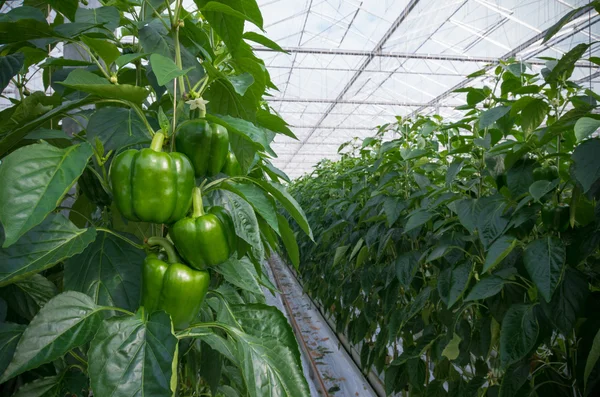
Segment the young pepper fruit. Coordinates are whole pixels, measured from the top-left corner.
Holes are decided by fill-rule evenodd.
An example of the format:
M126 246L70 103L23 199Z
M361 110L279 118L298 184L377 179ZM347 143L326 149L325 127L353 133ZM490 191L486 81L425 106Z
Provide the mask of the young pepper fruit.
M194 172L192 164L186 156L180 153L161 153L164 136L161 132L157 132L152 140L151 147L140 150L127 150L118 155L113 161L110 172L110 176L114 198L117 207L124 217L130 220L158 223L172 223L184 217L190 208L192 201L192 190L195 185Z
M570 207L567 205L554 205L548 202L542 209L542 221L545 227L553 231L564 232L568 229L570 220Z
M185 122L179 127L176 136L176 144L177 150L188 156L191 160L195 170L196 177L214 176L221 172L226 162L227 156L229 152L229 138L227 130L222 126L215 124L210 124L204 119L194 119Z
M166 239L159 237L152 237L147 240L149 245L160 245L165 251L168 258L168 264L155 254L149 254L144 261L142 275L142 304L149 313L159 310L163 310L169 314L176 329L186 328L195 318L206 294L210 283L210 277L208 272L195 270L179 262L173 246Z
M193 193L193 215L180 220L170 228L169 234L182 257L193 267L201 270L208 266L218 265L228 260L234 250L235 235L232 222L225 210L215 207L206 214L203 208L201 190L196 187Z
M226 175L231 176L240 176L243 174L242 169L234 153L233 152L229 152L227 156L223 170L222 170Z

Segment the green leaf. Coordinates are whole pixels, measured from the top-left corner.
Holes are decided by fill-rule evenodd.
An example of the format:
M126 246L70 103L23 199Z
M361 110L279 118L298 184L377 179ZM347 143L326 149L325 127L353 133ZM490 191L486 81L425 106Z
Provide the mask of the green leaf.
M230 210L229 212L233 221L237 236L244 240L251 246L254 253L259 260L264 258L264 248L261 239L259 225L254 211L250 204L236 194L228 192L224 192L224 194L227 198L227 205Z
M25 325L9 323L7 322L0 322L0 373L4 372L13 358L16 347L26 327Z
M141 266L145 257L145 252L132 246L128 243L112 234L99 231L96 240L91 244L80 254L72 257L65 262L64 277L64 290L72 290L84 293L91 297L99 305L120 307L134 312L139 307L141 286ZM126 236L130 239L135 240L134 236Z
M576 180L583 186L583 192L586 193L595 185L600 178L600 156L597 154L600 153L600 139L592 139L584 142L576 148L571 158L572 158L574 165L574 172Z
M529 191L531 195L535 200L539 202L545 195L551 192L559 185L560 181L561 180L557 179L553 181L540 180L535 182L529 187Z
M534 311L534 305L526 304L514 304L507 311L502 322L502 326L500 336L500 355L502 367L506 368L510 365L524 358L535 346L539 331L539 326Z
M27 120L14 128L12 128L4 135L0 141L0 155L4 155L9 150L14 147L17 143L29 133L48 121L54 119L58 120L60 116L71 110L75 109L93 102L94 100L90 97L72 101L66 101L62 104L32 120Z
M587 386L589 378L600 357L600 329L594 338L591 350L587 358L584 373L584 383L587 391Z
M194 68L189 68L182 70L175 64L173 60L162 55L154 53L150 57L150 61L152 68L152 70L156 77L157 81L160 86L164 86L171 81L177 77L185 75Z
M77 0L48 0L48 4L55 10L63 14L72 21L76 19L78 9L78 5L79 1Z
M305 214L301 207L293 197L289 194L284 186L276 182L259 180L252 180L278 200L298 224L303 231L314 241L313 234Z
M102 143L106 151L115 150L121 150L132 146L148 144L151 140L148 130L136 112L132 108L102 107L92 114L89 120L86 130L88 141L93 142L98 138Z
M0 262L2 266L0 272L0 287L17 281L51 267L63 260L81 252L96 238L96 232L95 228L83 229L78 229L61 214L52 214L43 222L27 233L8 249L0 249Z
M586 52L590 45L586 43L581 43L574 47L563 56L552 70L550 74L546 77L546 81L550 83L556 83L560 79L566 80L570 78L573 72L575 64Z
M0 168L0 184L3 188L0 192L0 220L4 226L5 238L2 248L6 248L13 244L25 233L42 222L45 218L61 201L82 173L92 153L92 148L88 143L81 144L62 149L57 148L46 143L41 143L20 148L4 158Z
M171 57L170 44L170 39L168 36L168 32L159 19L154 19L149 23L144 25L139 31L139 40L144 52L150 54L159 54L165 57Z
M511 106L500 106L487 110L481 114L479 121L479 128L482 129L489 127L505 115L511 110Z
M440 293L440 296L447 305L449 309L460 299L466 290L470 280L472 266L470 262L466 262L461 264L460 264L450 270L448 274L447 273L444 279L440 273L440 279L438 283L438 289Z
M526 359L513 364L507 369L505 374L502 379L502 383L500 388L499 397L513 397L517 395L520 388L524 385L528 378L530 373L530 364Z
M289 53L281 48L278 44L261 34L254 32L249 32L243 33L243 38L260 44L266 47L275 51L284 53L289 54Z
M483 272L488 272L494 268L504 259L510 254L519 241L511 237L506 235L501 237L492 244L489 249L486 258L483 268Z
M240 96L244 96L247 90L254 82L254 78L251 74L246 72L238 75L232 76L227 77L231 83L235 90Z
M94 395L101 396L131 396L135 395L158 396L171 396L175 393L177 382L176 366L178 354L177 339L172 332L172 325L169 315L164 312L156 312L150 315L147 320L143 317L145 311L141 310L136 316L114 317L104 321L99 327L98 331L91 343L88 354L89 360L89 374Z
M128 54L124 54L120 56L115 60L115 64L120 68L139 59L147 57L150 54L146 53L132 53Z
M541 124L545 119L549 108L547 103L542 99L536 98L531 101L523 110L521 113L521 123L522 127L525 132L530 132L534 130L541 125Z
M578 143L582 141L591 135L595 132L600 128L600 120L588 117L581 117L576 123L574 129L577 140Z
M564 15L561 19L549 28L547 30L543 40L541 44L544 44L554 36L568 23L573 19L575 15L579 13L583 7L579 7L581 8L576 8L571 10Z
M414 278L419 267L420 252L414 252L405 253L401 255L396 259L395 264L396 275L399 282L405 289L409 288Z
M232 305L232 312L241 325L243 331L233 328L237 345L236 355L239 361L242 374L249 396L254 397L264 397L266 392L270 394L276 392L280 395L288 397L309 396L310 392L302 370L297 341L291 328L285 316L275 307L260 304Z
M446 181L446 186L451 186L457 176L460 172L463 167L464 163L465 162L461 159L456 159L450 165L446 174L445 183Z
M41 22L34 19L20 19L20 20L8 22L0 22L0 44L9 44L28 40L32 40L51 37L55 35L50 26L45 22Z
M110 6L101 6L103 7L91 8L78 8L75 17L75 22L88 23L99 25L103 25L108 30L112 32L119 27L121 17L118 9Z
M0 289L0 296L5 299L11 309L21 316L29 321L34 318L41 308L51 299L57 295L57 289L54 284L40 274L35 274L28 278L14 283Z
M246 16L226 5L212 1L202 0L195 0L202 13L211 26L221 38L231 53L236 53L242 41L244 26L244 20L247 19ZM232 15L232 13L224 12L225 8L241 15ZM211 6L206 8L209 3Z
M498 276L493 275L482 278L473 288L470 292L465 299L465 301L469 301L482 300L493 296L499 293L502 289L507 280L503 278Z
M452 340L448 343L442 352L442 356L446 357L447 359L451 361L455 360L459 357L460 351L459 347L462 340L458 334L454 333Z
M429 221L436 214L423 210L419 210L410 214L410 215L404 229L404 234L414 229L423 225Z
M248 121L226 115L222 115L216 116L207 114L206 119L212 122L223 126L231 133L239 135L245 139L265 149L269 148L269 143L264 129L261 128Z
M550 302L553 294L557 287L562 276L566 259L566 249L562 241L556 237L548 236L547 237L536 240L527 245L524 255L524 265L532 280L537 287L539 292L546 302Z
M279 222L277 216L275 204L271 196L267 194L264 190L255 184L239 183L234 183L233 182L221 184L219 188L231 191L246 200L262 218L266 221L269 226L279 234Z
M298 270L300 262L300 257L298 245L294 233L290 227L287 219L280 214L277 214L277 218L279 223L279 227L280 235L288 255L295 269Z
M16 53L10 55L4 56L0 56L0 92L1 94L8 85L13 77L20 71L24 64L25 58L24 53Z
M477 230L481 241L487 250L505 231L509 222L507 218L504 215L506 204L501 196L495 195L497 196L489 196L478 200L478 205L480 205L480 211L477 223Z
M336 248L335 254L334 256L333 265L334 267L338 265L344 258L344 256L351 246L347 245L343 245L345 246L340 246Z
M73 89L99 96L104 98L126 100L137 104L141 104L145 100L149 94L148 90L144 88L125 84L115 85L111 84L107 79L103 78L82 69L74 69L65 80L58 83Z
M234 255L225 262L221 264L215 269L217 273L221 274L226 281L239 288L260 296L264 296L262 289L258 280L258 275L253 263L246 256L238 260Z
M590 292L587 279L584 274L573 268L567 266L562 283L560 284L549 303L542 300L541 305L546 315L553 325L565 335L570 334L584 308Z
M289 125L280 117L261 109L257 110L257 123L263 127L275 132L283 134L294 139L298 140L294 133L289 129Z
M96 305L88 296L77 292L65 292L55 297L45 305L27 327L17 346L14 357L9 366L0 379L0 384L24 372L57 359L71 350L88 343L92 338L98 329L102 320L102 309Z
M262 24L262 20L259 22L254 20L251 15L247 15L245 12L241 12L234 9L226 4L215 1L208 1L200 10L203 14L210 13L216 13L225 14L237 18L251 22L255 24L260 28ZM241 0L246 2L249 0Z
M86 36L82 36L81 39L89 48L95 51L106 64L106 65L110 66L115 60L121 56L121 54L118 48L115 44L110 42L106 40L91 38Z

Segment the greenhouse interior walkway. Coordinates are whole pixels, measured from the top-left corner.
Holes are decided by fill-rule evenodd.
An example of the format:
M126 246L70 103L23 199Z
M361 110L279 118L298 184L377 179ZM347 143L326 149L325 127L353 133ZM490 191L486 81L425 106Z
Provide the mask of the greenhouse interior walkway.
M282 294L275 296L266 290L267 303L278 307L288 318L297 338L303 358L303 367L311 389L311 396L345 396L376 397L377 395L345 349L336 335L309 296L303 293L302 287L281 258L277 255L273 255L269 261L269 276Z

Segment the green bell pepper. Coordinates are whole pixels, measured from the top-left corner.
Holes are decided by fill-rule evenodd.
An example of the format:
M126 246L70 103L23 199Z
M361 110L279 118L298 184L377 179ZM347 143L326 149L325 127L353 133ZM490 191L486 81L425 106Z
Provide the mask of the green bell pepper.
M158 223L172 223L182 218L187 214L192 202L192 190L195 185L194 172L191 162L185 155L178 153L161 153L164 137L163 133L157 132L154 137L150 148L139 150L127 150L118 155L113 161L110 171L110 176L114 199L117 207L124 217L130 220Z
M194 119L185 122L179 127L176 136L176 144L177 150L188 156L191 160L195 170L196 177L214 176L221 172L225 165L229 149L229 138L227 130L222 126L215 124L210 124L204 119Z
M567 230L569 226L570 220L570 207L567 205L554 205L551 203L547 203L542 209L542 221L545 227L550 230L554 231L563 232Z
M195 270L179 262L173 246L164 238L152 237L147 240L149 245L159 245L164 249L168 257L168 264L155 254L149 254L144 261L142 275L142 304L149 313L159 310L163 310L169 314L176 329L186 328L196 318L210 283L210 277L208 272Z
M243 175L242 169L234 153L233 152L229 152L227 156L223 170L222 170L226 175L231 176L239 176Z
M559 177L559 172L557 166L551 166L547 167L538 167L533 170L533 176L535 181L539 181L544 180L549 181L553 181Z
M201 270L208 266L218 265L226 261L234 251L235 234L231 220L224 210L214 209L208 213L204 212L200 188L195 188L193 195L193 213L191 217L187 217L174 224L168 232L182 257L192 266Z

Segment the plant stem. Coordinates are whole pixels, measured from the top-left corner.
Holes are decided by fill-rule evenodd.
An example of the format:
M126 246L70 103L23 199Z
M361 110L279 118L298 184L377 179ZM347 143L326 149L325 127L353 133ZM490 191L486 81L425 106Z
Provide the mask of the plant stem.
M164 249L167 254L168 260L171 264L180 262L179 258L172 243L165 238L156 236L152 237L148 238L147 244L150 246L159 246Z
M193 191L193 217L196 218L204 215L203 203L202 198L202 192L200 187L195 187Z
M131 245L136 248L143 250L145 246L140 245L125 237L109 229L101 227L97 227L96 230L111 234L117 237Z
M154 136L151 143L150 148L151 149L157 152L161 152L164 141L165 135L161 132L157 132Z

